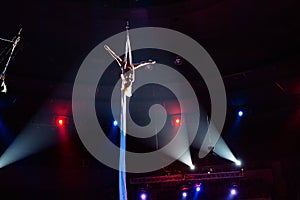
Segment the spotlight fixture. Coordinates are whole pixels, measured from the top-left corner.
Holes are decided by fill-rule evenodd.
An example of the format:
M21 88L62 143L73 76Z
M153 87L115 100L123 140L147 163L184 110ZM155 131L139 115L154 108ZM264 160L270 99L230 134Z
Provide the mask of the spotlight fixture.
M172 118L172 125L175 126L180 126L182 122L181 117L180 115L174 115Z
M139 194L139 198L137 199L142 200L147 200L148 198L148 190L144 188L140 188L142 189L139 189L139 193L137 194Z
M238 191L237 185L233 185L230 190L230 195L235 196L237 195Z
M237 166L241 166L242 162L240 160L236 160L235 163Z
M147 194L145 193L141 193L140 198L142 200L146 200L147 198Z
M201 183L197 183L199 184L195 184L194 188L196 192L200 192L201 190Z
M188 195L189 190L189 188L190 190L189 185L183 185L181 188L181 195L183 199L186 199Z
M238 116L241 117L244 115L244 112L240 110L239 112L238 110Z
M192 164L190 167L191 170L195 170L196 166L195 168L195 165Z
M57 123L58 123L59 126L63 126L64 124L64 120L60 119L59 119Z
M230 191L231 195L236 195L237 193L236 189L234 188L233 187Z
M114 127L118 126L118 121L116 120L113 121L113 125Z
M68 124L68 117L64 116L56 116L55 119L55 123L57 127L63 127Z

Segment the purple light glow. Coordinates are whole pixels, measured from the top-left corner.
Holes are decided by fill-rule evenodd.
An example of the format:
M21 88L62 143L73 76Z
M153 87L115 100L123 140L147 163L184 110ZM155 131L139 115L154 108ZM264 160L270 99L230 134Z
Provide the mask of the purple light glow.
M237 194L237 190L233 188L233 190L232 188L230 192L231 194L232 195L236 195Z
M145 193L142 193L140 196L141 200L146 200L147 196Z

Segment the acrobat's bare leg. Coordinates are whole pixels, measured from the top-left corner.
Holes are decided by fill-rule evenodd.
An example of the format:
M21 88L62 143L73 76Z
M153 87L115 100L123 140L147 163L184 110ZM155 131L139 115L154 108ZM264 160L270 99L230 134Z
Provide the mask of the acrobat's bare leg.
M110 54L118 63L121 68L122 66L122 59L113 51L106 45L104 45L105 50L107 50Z

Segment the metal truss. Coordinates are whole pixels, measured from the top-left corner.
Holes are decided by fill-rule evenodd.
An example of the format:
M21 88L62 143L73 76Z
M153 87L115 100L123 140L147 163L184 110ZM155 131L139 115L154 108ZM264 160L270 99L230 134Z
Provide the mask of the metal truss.
M241 171L237 171L219 172L204 173L196 174L190 174L180 175L182 174L175 175L157 176L149 177L133 178L130 180L130 184L144 184L157 183L172 182L191 181L197 181L212 180L223 179L236 178L240 178L244 176L243 171L242 169Z

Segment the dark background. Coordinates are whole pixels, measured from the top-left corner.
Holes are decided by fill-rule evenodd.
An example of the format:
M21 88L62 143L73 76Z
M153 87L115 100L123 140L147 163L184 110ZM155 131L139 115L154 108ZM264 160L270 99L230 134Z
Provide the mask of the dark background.
M90 51L102 41L111 36L124 30L126 21L129 20L131 28L154 26L177 30L193 38L206 49L217 65L223 78L227 94L228 108L227 117L222 136L234 153L243 159L245 169L271 167L276 163L280 163L282 169L287 191L291 192L292 197L299 198L299 170L299 138L300 122L299 95L300 91L299 62L300 33L299 24L299 3L295 1L249 1L221 0L205 1L187 0L149 1L145 0L131 1L112 0L108 1L84 0L40 1L29 0L2 2L0 9L0 37L10 39L22 28L21 41L18 46L6 74L6 81L9 93L0 95L1 124L0 153L4 151L27 125L38 128L47 126L54 134L58 133L52 118L58 115L69 116L67 139L61 140L57 135L57 142L52 146L0 170L0 192L5 191L12 195L24 192L32 194L61 197L66 196L82 199L94 196L108 196L99 199L117 199L108 195L113 194L117 195L117 172L102 165L89 154L81 143L72 123L71 102L72 86L81 63ZM229 163L227 161L211 155L202 160L196 160L198 149L192 149L196 163L200 166ZM237 109L244 109L245 114L237 129L235 122ZM176 55L169 54L164 62L175 68L174 62ZM175 163L168 168L185 170L181 163ZM1 41L1 51L9 45ZM1 70L5 63L1 62ZM104 124L109 122L109 117ZM137 61L140 57L134 57Z

